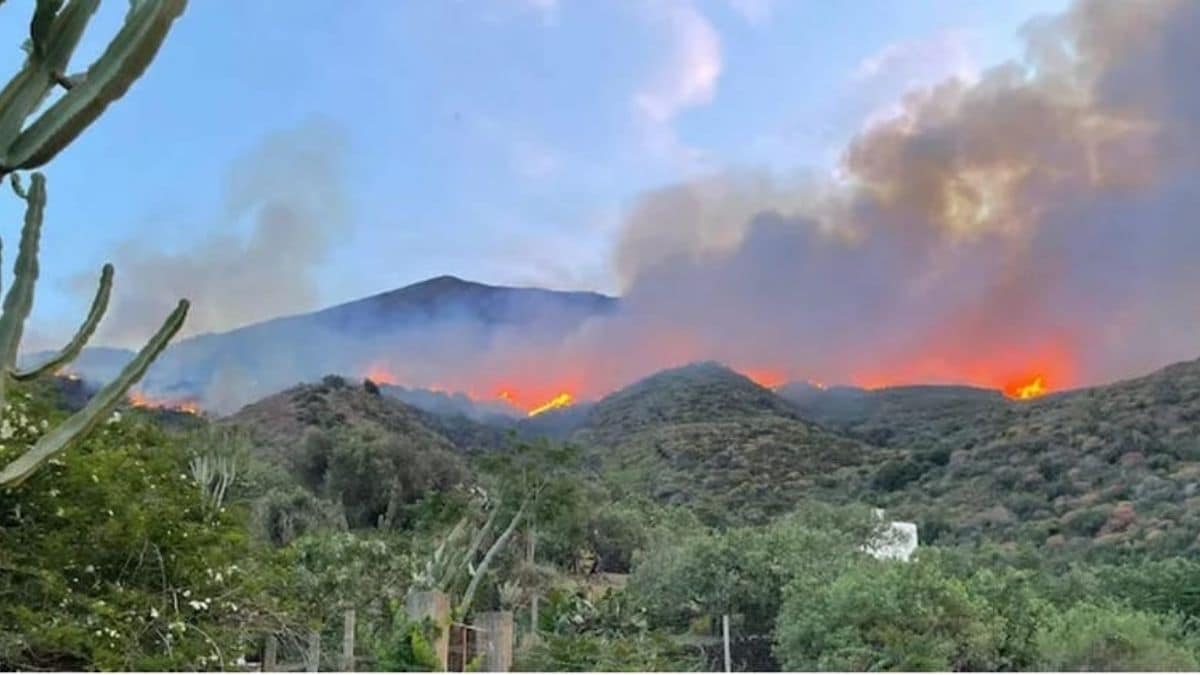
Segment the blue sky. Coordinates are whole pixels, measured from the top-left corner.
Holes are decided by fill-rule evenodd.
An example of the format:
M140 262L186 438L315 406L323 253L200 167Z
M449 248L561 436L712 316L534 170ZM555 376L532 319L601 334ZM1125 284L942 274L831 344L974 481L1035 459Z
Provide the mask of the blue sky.
M844 142L872 116L883 114L907 88L957 74L963 77L1020 54L1019 27L1033 15L1061 11L1063 1L867 1L735 0L639 2L588 0L266 1L194 0L146 76L91 129L47 168L50 196L35 339L74 323L84 310L77 277L91 273L127 241L181 253L205 239L210 224L220 220L231 165L271 134L318 121L337 130L346 144L347 224L312 268L318 293L306 303L320 307L448 273L487 282L620 291L610 267L611 248L625 209L643 191L725 167L761 168L780 173L831 168ZM1 9L0 44L10 44L0 63L9 73L17 66L30 2L9 2ZM125 2L108 1L90 31L76 67L95 54L120 21ZM10 251L20 217L16 199L0 199L0 216L11 226L2 232ZM136 281L118 271L118 293L137 294ZM221 298L196 288L197 301L220 303ZM263 308L262 318L305 307Z

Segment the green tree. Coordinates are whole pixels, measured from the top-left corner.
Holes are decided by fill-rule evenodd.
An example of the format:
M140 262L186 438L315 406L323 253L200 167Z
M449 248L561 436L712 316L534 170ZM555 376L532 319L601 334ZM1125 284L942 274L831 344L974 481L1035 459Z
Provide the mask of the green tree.
M1118 605L1085 603L1070 608L1052 617L1038 636L1040 656L1039 669L1065 671L1192 671L1199 669L1193 638L1185 634L1182 623L1175 617L1124 608Z
M813 584L810 579L797 579L787 587L776 631L776 656L788 670L994 670L1004 665L1004 620L970 585L945 573L933 558L907 563L861 559L830 583Z

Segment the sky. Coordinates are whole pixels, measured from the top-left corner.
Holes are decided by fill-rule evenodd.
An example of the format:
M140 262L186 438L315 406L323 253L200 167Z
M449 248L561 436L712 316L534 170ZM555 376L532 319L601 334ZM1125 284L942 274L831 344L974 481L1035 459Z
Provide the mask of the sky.
M892 113L905 91L955 76L969 80L987 66L1022 56L1021 27L1035 15L1061 12L1066 2L965 0L824 2L795 0L672 0L633 2L591 0L261 1L194 0L145 76L89 130L45 168L50 192L32 344L58 342L83 315L93 278L106 259L118 263L116 301L136 304L139 294L174 290L175 278L192 281L185 291L197 305L188 332L211 331L342 302L446 273L482 282L621 293L623 282L613 263L618 230L639 196L663 186L730 169L763 170L779 176L832 172L847 142L869 122ZM30 1L5 3L0 42L11 46L0 62L9 73L19 66ZM125 3L109 1L94 21L72 68L82 69L119 25ZM253 210L257 194L301 197L303 236ZM19 201L5 197L0 204L9 251L20 223ZM100 338L129 346L150 330L133 322L130 332L111 329ZM261 291L264 302L245 303Z

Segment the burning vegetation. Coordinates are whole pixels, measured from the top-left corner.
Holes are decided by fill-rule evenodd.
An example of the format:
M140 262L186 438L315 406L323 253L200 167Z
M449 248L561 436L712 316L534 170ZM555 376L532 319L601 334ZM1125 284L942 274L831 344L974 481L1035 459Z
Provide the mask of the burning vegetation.
M129 391L128 397L130 404L135 408L167 410L195 415L199 415L203 412L197 401L190 399L175 399L150 396L137 389Z

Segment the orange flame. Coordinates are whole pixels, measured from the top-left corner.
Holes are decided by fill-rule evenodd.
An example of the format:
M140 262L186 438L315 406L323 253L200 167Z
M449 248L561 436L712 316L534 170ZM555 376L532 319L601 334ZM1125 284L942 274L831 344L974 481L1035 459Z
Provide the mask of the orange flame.
M202 410L196 401L188 399L168 399L151 397L138 390L131 390L128 395L128 399L133 406L139 408L168 410L196 415L200 414Z
M769 368L750 368L748 369L741 369L740 373L760 386L765 388L772 389L778 388L787 382L787 377L782 371Z
M382 363L376 363L369 366L365 374L365 378L377 384L392 385L398 385L398 379L388 366Z
M1030 399L1041 396L1048 393L1044 376L1038 375L1031 380L1024 382L1017 382L1005 387L1004 393L1011 398L1022 400Z
M551 410L568 406L572 403L573 398L568 392L562 392L543 404L528 411L528 417L532 417L545 412Z

